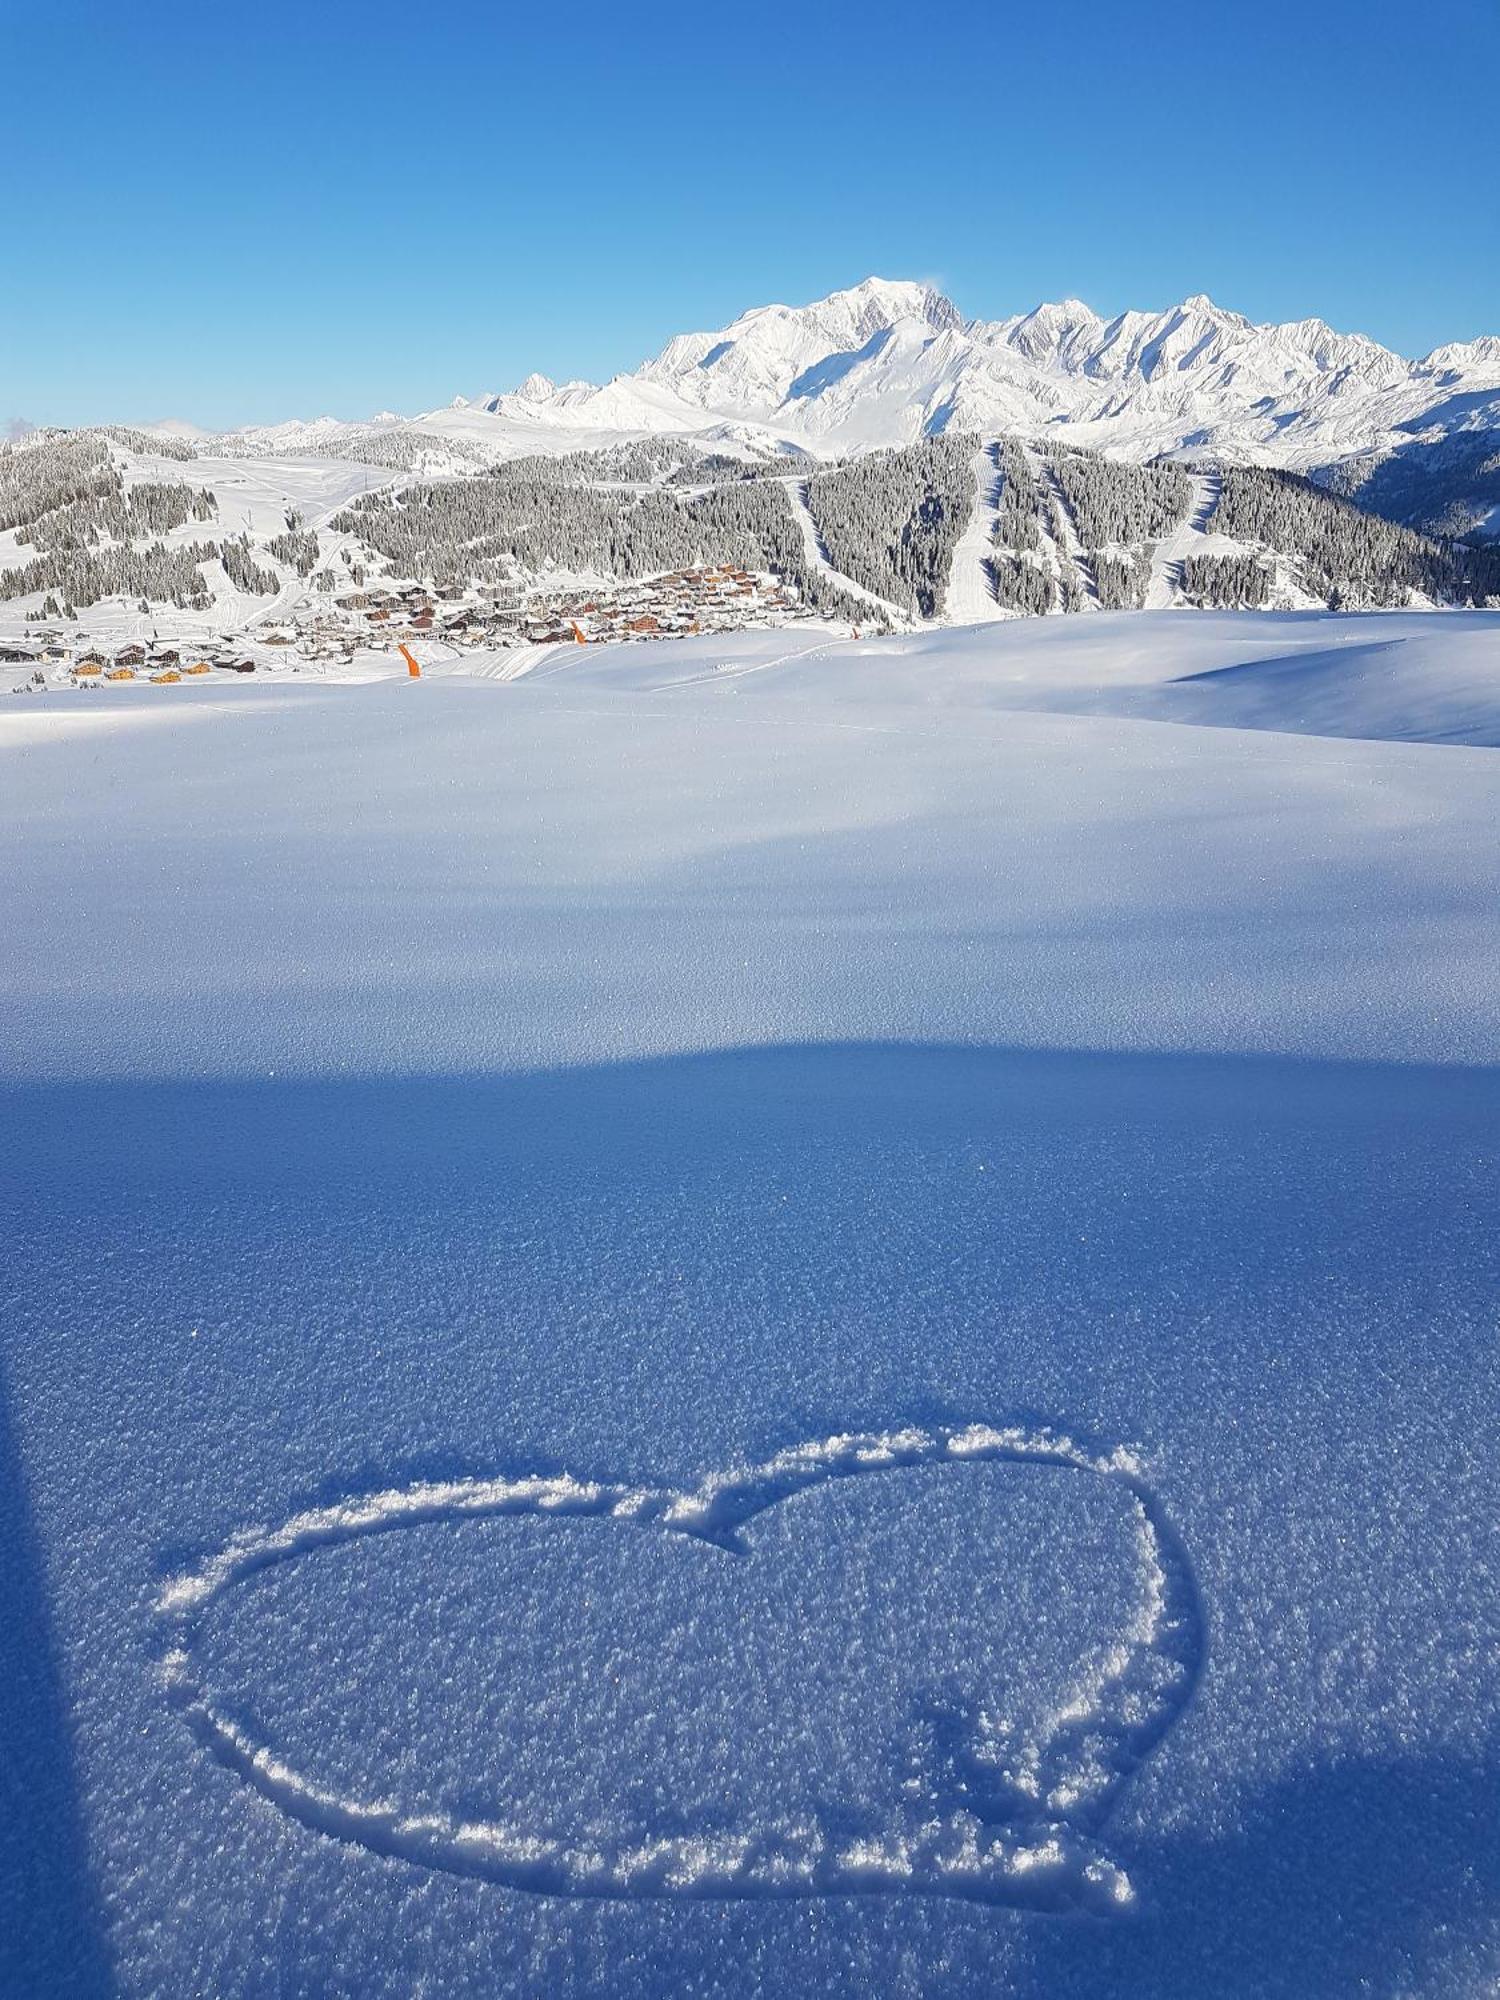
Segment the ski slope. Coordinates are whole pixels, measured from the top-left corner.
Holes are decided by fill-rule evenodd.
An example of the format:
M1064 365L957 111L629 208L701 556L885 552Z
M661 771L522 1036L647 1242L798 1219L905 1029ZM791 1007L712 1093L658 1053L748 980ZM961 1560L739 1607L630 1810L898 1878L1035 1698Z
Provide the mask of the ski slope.
M1159 610L1171 607L1180 588L1183 563L1194 555L1204 553L1209 526L1220 495L1221 481L1216 473L1193 475L1192 494L1186 514L1174 533L1158 542L1152 554L1151 573L1146 592L1144 609Z
M982 443L976 452L974 464L975 484L974 503L964 530L954 549L943 607L943 616L955 626L1002 620L1006 615L996 601L987 565L993 548L1001 480L994 443Z
M783 486L797 519L809 565L822 573L838 588L888 619L898 629L912 621L911 611L879 595L835 567L830 559L808 504L806 478L794 478L776 482Z
M1500 616L1106 613L861 638L790 631L536 652L404 673L41 695L0 708L0 1174L8 1235L0 1365L0 1672L12 1725L0 1776L0 1993L21 1995L1006 1994L1037 2000L1488 1993L1500 1968L1493 1722L1500 1644L1500 1459L1494 1448L1500 1100Z

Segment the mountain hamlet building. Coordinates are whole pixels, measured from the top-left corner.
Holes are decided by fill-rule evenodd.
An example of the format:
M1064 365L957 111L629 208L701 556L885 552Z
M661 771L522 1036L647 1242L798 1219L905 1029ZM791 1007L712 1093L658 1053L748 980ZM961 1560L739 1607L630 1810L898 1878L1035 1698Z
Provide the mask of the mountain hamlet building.
M805 308L761 307L713 334L679 335L652 363L601 388L529 378L520 389L412 419L292 424L211 437L120 427L38 432L0 448L0 661L19 687L232 671L317 670L407 643L453 652L808 622L885 630L970 617L1046 616L1151 607L1460 607L1500 602L1500 339L1452 345L1414 363L1315 321L1260 328L1198 296L1165 313L1102 319L1074 300L992 324L972 322L931 288L872 280Z

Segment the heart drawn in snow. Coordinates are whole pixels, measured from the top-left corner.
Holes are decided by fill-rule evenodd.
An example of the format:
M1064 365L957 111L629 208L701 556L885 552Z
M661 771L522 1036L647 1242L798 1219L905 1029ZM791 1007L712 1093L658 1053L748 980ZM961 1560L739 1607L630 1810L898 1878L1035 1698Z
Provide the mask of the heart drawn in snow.
M1099 1837L1122 1786L1187 1706L1202 1662L1203 1625L1187 1554L1134 1453L1092 1449L1054 1430L972 1424L836 1435L678 1489L535 1475L423 1482L351 1498L245 1532L161 1589L165 1682L197 1738L222 1765L303 1826L387 1857L537 1892L581 1896L761 1897L893 1892L945 1895L1039 1910L1128 1909L1134 1891ZM1058 1524L1075 1538L1068 1590L1058 1588ZM997 1468L1032 1468L1049 1476L994 1493ZM1027 1594L1025 1565L1051 1564L1051 1581ZM1101 1577L1078 1610L1089 1544Z

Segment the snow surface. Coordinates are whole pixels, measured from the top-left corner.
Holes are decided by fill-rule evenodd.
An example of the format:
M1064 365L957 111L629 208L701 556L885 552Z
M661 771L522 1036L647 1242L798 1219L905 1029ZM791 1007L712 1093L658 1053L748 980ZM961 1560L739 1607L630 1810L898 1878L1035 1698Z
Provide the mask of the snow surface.
M0 1673L15 1725L0 1779L0 1992L23 1994L976 1993L1137 1996L1491 1993L1500 1972L1500 1842L1495 1827L1500 1459L1496 1452L1500 617L1104 614L850 641L787 633L536 654L374 685L293 680L12 702L0 714L7 1314L0 1349Z

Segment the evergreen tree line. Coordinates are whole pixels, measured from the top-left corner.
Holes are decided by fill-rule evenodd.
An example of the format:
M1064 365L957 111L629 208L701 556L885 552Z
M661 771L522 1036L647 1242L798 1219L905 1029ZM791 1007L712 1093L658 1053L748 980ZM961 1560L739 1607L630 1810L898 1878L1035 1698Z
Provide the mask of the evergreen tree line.
M1001 488L993 539L1000 548L1023 551L1040 549L1040 536L1037 518L1041 502L1040 490L1026 454L1014 440L1001 440L998 454L1001 477Z
M450 586L560 570L634 579L707 561L778 574L817 612L865 623L870 608L842 592L808 556L786 480L800 476L796 457L744 461L688 438L657 437L606 448L527 458L359 497L332 524L361 537L395 575ZM73 607L118 594L200 608L211 601L201 565L217 557L237 590L266 597L281 588L267 556L327 591L335 579L319 566L318 537L291 511L284 530L254 550L247 536L171 549L163 536L218 513L211 489L158 480L126 487L109 445L190 461L192 446L115 426L92 431L44 432L0 448L0 521L36 558L0 572L0 598L45 592ZM1177 464L1127 466L1051 441L1036 450L1052 481L1015 438L995 444L1000 484L989 571L997 603L1028 616L1083 608L1089 579L1101 607L1124 610L1145 603L1154 545L1186 516L1192 480ZM1445 604L1500 601L1500 548L1419 534L1296 476L1254 467L1225 468L1211 530L1275 553L1312 593L1335 607L1402 605L1413 591ZM972 506L973 439L957 434L818 468L805 478L806 501L829 560L867 589L924 617L940 615L955 548ZM1211 548L1183 563L1180 588L1193 604L1248 608L1268 603L1276 570L1262 555L1215 555ZM406 427L372 427L327 454L362 458L365 444L394 441L396 457L446 451L447 443ZM1454 454L1455 478L1492 473L1493 438ZM1070 524L1082 553L1067 557ZM1061 557L1055 575L1048 540Z
M170 601L182 608L205 608L211 600L199 564L218 553L212 543L170 549L159 536L194 519L209 519L215 509L212 494L183 484L149 483L125 490L105 436L96 432L41 432L19 444L0 448L0 526L15 530L18 543L38 550L30 561L0 568L0 599L12 599L38 593L67 612L117 594Z
M1052 571L1027 555L997 550L987 561L996 601L1003 607L1028 616L1045 616L1057 607L1057 591Z
M157 541L143 548L121 543L92 548L67 547L13 567L0 567L0 598L12 599L38 592L50 592L64 600L64 615L115 595L174 604L178 609L206 610L213 601L200 566L221 553L214 542L170 545Z
M736 471L739 464L692 444L671 438L649 437L610 447L577 450L555 455L540 454L513 460L492 468L491 477L528 484L646 486L676 481L680 475L689 474L699 483L711 483L717 475L711 468L727 464Z
M225 541L217 552L229 581L241 592L258 595L273 595L282 587L276 573L255 562L247 535Z
M1013 439L1001 439L996 452L1002 480L988 568L996 600L1003 607L1031 615L1082 610L1088 599L1085 577L1091 578L1098 603L1105 609L1141 608L1145 600L1156 542L1184 519L1192 498L1192 478L1175 465L1122 465L1075 447L1050 446L1039 453L1056 478L1057 492L1039 478L1026 451ZM1055 576L1042 560L1043 530L1057 552L1059 566ZM1069 521L1081 547L1077 563L1068 555Z
M1111 552L1094 554L1089 558L1098 602L1103 609L1139 609L1144 605L1151 574L1154 545L1144 545L1128 555Z
M794 475L806 461L791 454L748 460L713 450L694 440L675 437L651 437L607 447L578 450L556 455L535 455L508 461L490 469L492 478L561 485L594 484L635 487L644 485L703 486Z
M21 442L0 446L0 530L23 528L64 506L117 495L122 485L103 438L87 433L39 432Z
M15 531L18 544L35 547L42 554L94 547L106 540L130 543L160 536L193 520L202 524L213 519L217 511L216 497L208 487L193 489L182 483L146 482L127 488L117 484L113 491L63 504Z
M1072 447L1053 449L1049 458L1085 551L1132 546L1160 539L1181 523L1189 510L1193 489L1190 476L1174 464L1124 465Z
M304 579L310 576L317 565L319 557L319 545L316 533L302 528L294 515L290 520L286 531L267 540L266 549L271 556L295 570L298 575Z
M213 601L200 566L220 554L213 541L170 548L160 537L190 521L208 522L217 511L213 492L178 482L144 482L127 489L111 457L108 432L43 432L16 446L0 447L0 525L14 529L18 543L38 551L30 561L0 568L0 598L9 600L39 592L71 612L114 595L172 603L182 609L205 609Z
M159 435L120 425L96 426L98 435L136 453L188 463L199 455L192 441L168 435Z
M1193 555L1181 562L1179 578L1181 591L1189 602L1201 608L1250 609L1261 607L1268 601L1274 573L1269 565L1257 557L1245 554Z
M1065 614L1083 610L1086 595L1082 579L1065 545L1061 511L1054 499L1051 506L1053 539L1058 555L1057 587L1061 609Z
M794 586L807 606L833 616L867 617L867 612L810 565L788 495L775 483L742 481L683 499L656 488L628 496L576 482L552 460L539 469L534 462L516 462L486 476L430 483L361 497L333 519L334 530L357 535L384 560L391 574L448 587L557 569L632 580L701 563L732 562L748 570L772 572Z
M788 453L762 459L742 459L721 453L707 452L697 460L687 457L668 475L667 483L678 486L694 486L711 482L752 481L810 474L829 462L813 460L810 455Z
M936 617L943 605L953 553L972 509L974 437L949 433L894 450L872 453L810 477L806 487L807 503L825 551L834 567L876 594L925 618Z
M454 459L478 469L490 463L490 454L481 445L463 438L432 435L412 426L380 425L343 430L319 439L308 448L313 457L352 461L395 472L426 472L437 462ZM249 457L275 455L259 442L242 435L217 441L216 448L222 456Z
M1293 474L1256 467L1233 467L1223 471L1221 496L1210 529L1240 541L1264 543L1293 562L1310 592L1341 608L1400 606L1415 591L1443 603L1481 602L1500 593L1500 551L1436 541L1367 512Z

